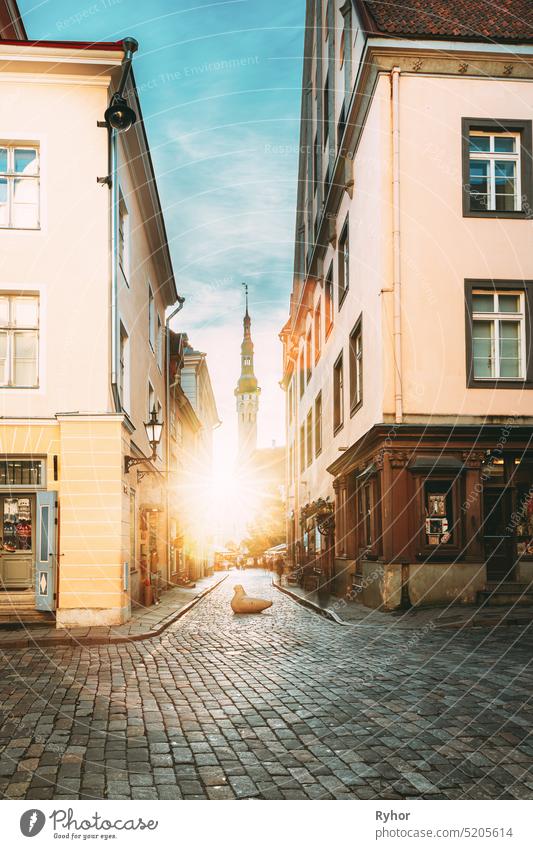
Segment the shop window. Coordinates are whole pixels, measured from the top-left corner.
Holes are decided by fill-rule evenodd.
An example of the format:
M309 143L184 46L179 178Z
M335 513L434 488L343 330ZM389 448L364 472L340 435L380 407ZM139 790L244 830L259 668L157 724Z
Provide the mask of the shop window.
M460 478L429 477L420 481L420 507L421 511L420 550L417 556L425 558L429 557L446 558L455 557L461 549L462 541L462 532L460 502Z
M0 461L0 486L5 487L22 487L20 486L40 487L45 485L44 460L28 460L15 458Z
M3 526L2 531L3 551L8 552L32 551L32 540L33 539L31 501L29 496L3 498Z
M531 121L507 121L463 119L463 211L466 216L510 217L524 217L530 208L532 143L531 138Z

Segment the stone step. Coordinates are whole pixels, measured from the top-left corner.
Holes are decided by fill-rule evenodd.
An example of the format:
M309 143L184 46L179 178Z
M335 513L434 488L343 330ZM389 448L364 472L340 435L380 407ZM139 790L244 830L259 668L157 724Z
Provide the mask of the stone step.
M0 591L0 624L27 623L51 623L55 620L53 614L36 610L35 607L35 594L33 590L31 591Z
M512 581L503 580L501 581L488 581L485 589L489 591L498 590L512 591L520 593L529 590L533 592L533 583L529 584L520 583Z
M517 589L513 588L507 588L507 585L503 584L496 588L479 591L477 595L477 602L486 606L495 606L520 604L521 605L533 605L533 588L525 586Z

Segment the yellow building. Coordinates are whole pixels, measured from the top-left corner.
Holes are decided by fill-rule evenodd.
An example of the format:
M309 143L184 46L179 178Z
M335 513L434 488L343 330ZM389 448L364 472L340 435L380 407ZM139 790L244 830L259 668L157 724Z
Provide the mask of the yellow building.
M152 163L132 75L127 78L125 96L137 119L127 132L108 131L103 117L127 67L126 43L27 42L20 23L7 26L6 17L16 5L0 3L1 118L0 137L0 620L54 618L58 626L120 623L127 620L151 573L168 576L169 544L167 531L166 438L162 438L156 460L128 467L124 457L149 458L152 453L143 425L154 406L159 420L167 421L166 398L165 313L178 299Z

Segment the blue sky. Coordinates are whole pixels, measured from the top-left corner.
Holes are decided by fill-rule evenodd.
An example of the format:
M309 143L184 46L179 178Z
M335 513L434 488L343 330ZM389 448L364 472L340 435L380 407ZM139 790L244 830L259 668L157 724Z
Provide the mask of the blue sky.
M242 333L242 280L249 282L257 374L262 388L259 439L262 445L283 441L283 395L277 384L281 376L281 350L277 334L286 318L292 273L304 12L304 0L262 2L255 0L198 3L193 0L154 0L147 4L134 0L44 0L18 0L29 37L72 40L115 40L130 34L141 43L134 66L165 215L179 292L187 298L178 329L188 332L196 347L207 352L222 425L215 438L219 452L231 453L235 445L236 417L233 390L239 371L239 349Z

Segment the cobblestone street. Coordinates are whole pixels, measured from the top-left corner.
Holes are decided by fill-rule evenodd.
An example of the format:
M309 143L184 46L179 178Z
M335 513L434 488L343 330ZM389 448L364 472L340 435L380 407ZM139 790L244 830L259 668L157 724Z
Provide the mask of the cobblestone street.
M415 632L380 626L341 627L306 610L271 586L270 576L257 572L235 573L158 638L144 642L88 648L33 649L3 652L3 672L0 687L2 717L0 768L0 789L6 798L262 799L427 798L438 799L533 798L532 634L526 629L508 628L437 632L426 626ZM274 598L274 607L259 616L235 617L229 606L233 585L240 582L249 593Z

